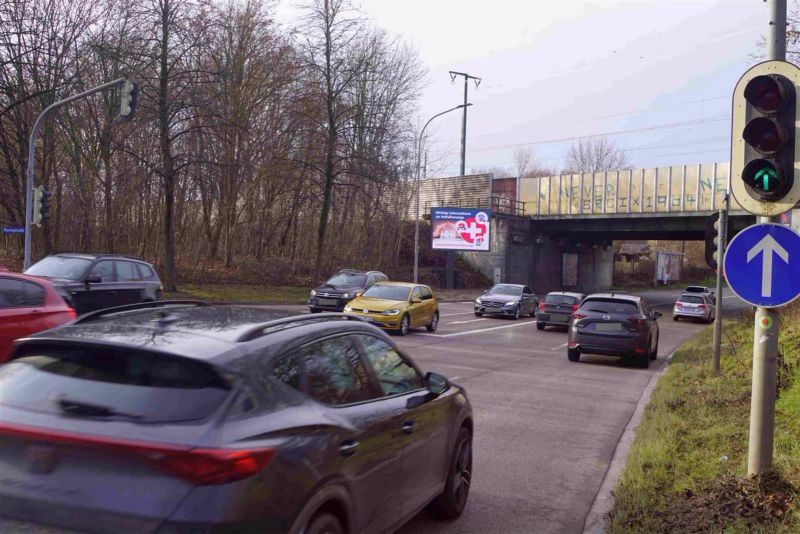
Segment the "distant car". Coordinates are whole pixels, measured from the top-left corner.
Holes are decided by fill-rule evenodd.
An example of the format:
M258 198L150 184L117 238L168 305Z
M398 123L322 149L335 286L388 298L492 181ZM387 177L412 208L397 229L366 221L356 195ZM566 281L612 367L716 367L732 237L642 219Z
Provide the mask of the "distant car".
M704 293L682 293L678 298L673 309L673 320L677 321L682 318L686 318L699 319L709 324L715 320L716 308L712 300L711 295Z
M485 314L492 315L502 315L517 319L524 315L535 317L537 313L539 303L535 294L529 287L518 284L503 284L495 285L474 301L474 313L476 317L481 317Z
M387 281L389 277L380 271L366 271L346 269L338 272L323 284L311 290L308 301L309 310L313 313L325 311L343 311L347 303L358 296L375 283Z
M704 286L687 286L683 291L683 293L699 293L707 295L710 299L712 303L715 303L716 298L715 291L708 287Z
M80 315L100 309L144 302L157 301L163 299L163 286L153 266L146 262L122 255L106 254L58 253L44 258L27 269L25 274L48 279L66 302Z
M571 319L574 312L578 310L580 304L585 297L583 293L567 292L549 292L539 305L537 317L537 330L543 330L548 326L562 326L567 327Z
M663 314L651 310L642 297L610 293L588 295L574 314L569 328L568 345L568 360L578 362L581 354L595 354L622 357L632 359L641 367L649 368L649 362L657 357L659 338L659 327L657 321Z
M20 341L10 362L0 368L0 472L0 523L14 521L14 532L66 531L123 533L166 532L281 532L315 534L393 532L425 507L446 520L460 516L467 503L471 482L473 417L465 389L434 373L424 374L381 330L343 314L301 315L260 308L157 302L95 312L61 328Z
M430 333L436 331L439 321L438 303L430 287L418 284L398 282L381 282L373 285L360 296L351 301L345 308L344 312L356 315L381 328L392 331L402 336L406 335L411 327L425 326Z
M38 278L17 273L0 271L0 364L8 359L14 340L64 324L76 318L76 312L69 307L48 281Z

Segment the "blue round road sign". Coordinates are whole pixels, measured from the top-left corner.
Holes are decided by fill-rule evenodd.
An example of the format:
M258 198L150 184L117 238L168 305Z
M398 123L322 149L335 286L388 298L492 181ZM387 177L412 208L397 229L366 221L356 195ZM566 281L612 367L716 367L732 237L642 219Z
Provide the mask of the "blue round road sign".
M768 223L751 226L737 234L727 247L724 258L724 273L732 292L750 304L765 307L779 307L789 303L800 295L800 234L782 225Z

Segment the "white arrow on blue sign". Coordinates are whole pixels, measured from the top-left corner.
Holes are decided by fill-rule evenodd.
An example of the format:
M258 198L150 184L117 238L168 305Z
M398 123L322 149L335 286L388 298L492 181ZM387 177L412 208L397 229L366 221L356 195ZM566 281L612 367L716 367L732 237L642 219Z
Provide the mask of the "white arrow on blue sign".
M765 307L781 307L800 296L800 234L784 226L771 223L765 223L751 226L737 234L728 246L724 258L724 274L732 291L739 297L753 305Z

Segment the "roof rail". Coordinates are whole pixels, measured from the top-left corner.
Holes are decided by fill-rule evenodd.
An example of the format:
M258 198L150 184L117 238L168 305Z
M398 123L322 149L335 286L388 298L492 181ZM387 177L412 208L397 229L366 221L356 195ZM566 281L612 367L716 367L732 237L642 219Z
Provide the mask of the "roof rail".
M208 306L208 302L193 300L164 300L160 301L143 302L134 304L126 305L103 309L88 313L77 318L73 324L80 324L94 320L104 316L132 311L155 308L168 307L188 307L193 306L195 307Z
M266 322L253 327L241 334L236 340L236 342L245 342L250 341L271 333L270 329L291 325L295 323L301 323L334 320L352 320L362 322L369 322L358 316L342 313L328 312L322 313L290 316Z

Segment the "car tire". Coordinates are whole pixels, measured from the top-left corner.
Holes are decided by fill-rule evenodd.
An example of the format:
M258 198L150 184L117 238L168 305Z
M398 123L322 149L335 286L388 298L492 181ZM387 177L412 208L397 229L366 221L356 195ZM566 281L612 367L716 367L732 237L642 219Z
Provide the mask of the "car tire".
M521 316L521 304L518 304L516 308L513 316L511 316L513 320L518 320Z
M320 513L312 518L309 522L308 526L302 531L306 534L344 534L344 529L339 519L335 515L328 513Z
M427 331L430 332L434 332L437 330L439 321L439 311L435 312L430 324L426 326Z
M580 359L580 354L578 349L574 348L569 348L567 353L568 359L569 361L574 362L578 362Z
M471 483L472 467L472 434L468 428L461 426L456 439L447 474L447 478L443 492L430 503L428 509L436 518L451 520L460 516L465 508L467 503Z
M634 355L634 363L637 367L645 369L649 367L650 361L650 353L649 349L645 353L639 354ZM649 348L649 343L648 346Z
M679 321L679 317L674 315L673 316L673 321L677 322Z
M546 324L538 322L537 323L537 330L541 331L545 330Z
M398 328L397 333L398 335L403 336L407 335L409 330L410 324L410 319L407 313L401 319L400 327Z
M658 352L658 348L659 340L657 336L654 350L649 354L649 361L653 361L657 359Z
M479 317L477 318L483 317L483 313L481 312L475 312L475 317Z

